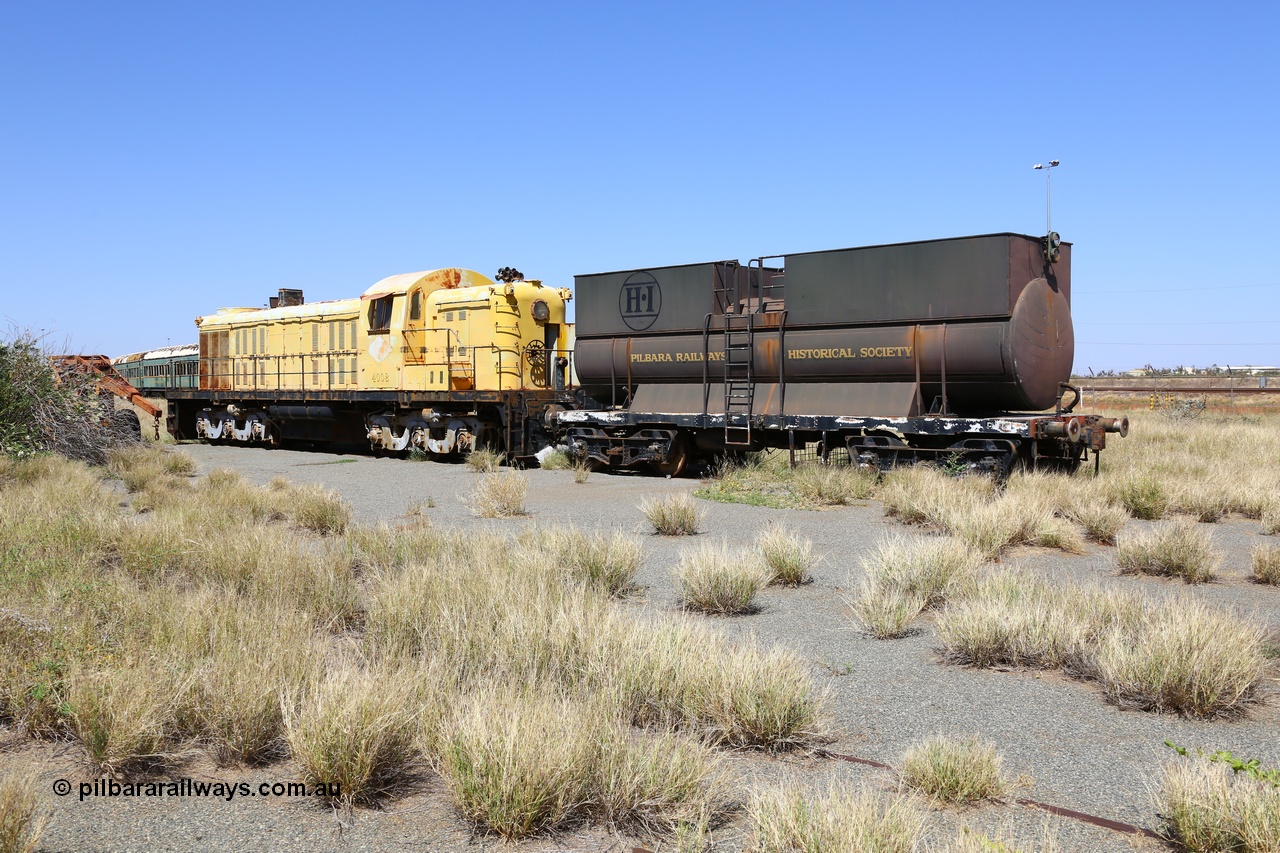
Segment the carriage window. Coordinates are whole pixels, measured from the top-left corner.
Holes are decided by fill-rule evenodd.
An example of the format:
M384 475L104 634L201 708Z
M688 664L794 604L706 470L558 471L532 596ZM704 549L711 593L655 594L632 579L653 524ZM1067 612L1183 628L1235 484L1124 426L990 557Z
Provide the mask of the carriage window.
M372 300L368 311L369 331L374 332L384 332L389 331L394 296L387 296Z
M421 291L416 290L411 294L410 311L410 320L421 320Z

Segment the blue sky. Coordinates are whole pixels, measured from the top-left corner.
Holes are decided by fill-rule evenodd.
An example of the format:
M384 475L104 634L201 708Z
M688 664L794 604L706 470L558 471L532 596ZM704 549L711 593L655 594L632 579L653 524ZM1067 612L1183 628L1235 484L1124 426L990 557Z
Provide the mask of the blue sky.
M309 300L353 296L384 275L446 265L492 272L504 265L564 286L578 273L1001 231L1044 233L1046 180L1030 166L1054 157L1052 225L1075 245L1073 279L1078 371L1143 365L1280 363L1278 97L1280 12L1274 4L720 3L536 4L2 3L0 10L0 318L68 341L73 349L114 355L194 339L193 317L226 305L260 305L280 287L301 287Z

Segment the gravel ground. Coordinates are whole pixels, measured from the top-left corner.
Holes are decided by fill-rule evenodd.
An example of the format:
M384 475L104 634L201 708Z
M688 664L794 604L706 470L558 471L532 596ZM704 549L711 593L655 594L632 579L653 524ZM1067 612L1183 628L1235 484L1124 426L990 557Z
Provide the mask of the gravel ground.
M813 583L798 588L765 590L757 614L714 620L728 633L766 645L781 644L812 660L817 679L831 690L839 734L831 750L895 765L911 745L934 733L981 734L997 744L1008 772L1024 785L1016 795L1154 829L1160 828L1151 797L1168 752L1163 741L1260 757L1267 766L1280 765L1280 699L1273 698L1242 720L1203 722L1115 708L1093 686L1051 673L974 670L944 664L927 620L916 634L896 641L871 641L852 628L842 594L859 582L858 555L891 535L923 535L884 518L879 503L814 512L699 502L706 512L702 535L745 544L770 525L780 525L812 540L821 560ZM380 811L360 810L348 818L310 801L250 797L229 802L214 800L93 798L77 801L76 786L87 778L80 755L73 746L22 743L10 736L4 763L38 771L44 803L57 811L41 845L48 850L412 850L629 851L634 841L594 829L511 846L476 837L455 817L437 780L425 775L419 787ZM582 529L620 529L643 534L647 558L637 580L647 589L627 606L674 610L677 596L669 574L687 540L652 536L637 505L643 498L696 489L697 481L594 474L586 484L575 484L569 471L529 471L528 517L490 521L471 516L466 501L479 475L464 467L335 454L188 445L181 448L196 459L202 471L231 467L260 485L281 474L296 483L323 483L348 499L359 521L392 520L416 505L437 525L466 534L479 528L510 533L541 524L571 523ZM1232 520L1212 526L1215 547L1224 557L1220 581L1196 588L1156 579L1117 576L1112 548L1093 546L1081 557L1039 549L1018 549L1004 559L1069 579L1100 579L1124 587L1193 595L1259 615L1280 626L1280 590L1248 583L1250 551L1261 535L1257 522ZM731 757L744 781L788 775L816 782L832 777L862 779L889 789L894 783L891 773L812 756L767 757L748 753ZM1048 819L1043 812L1024 806L1000 805L933 813L940 837L949 839L958 825L1010 832L1019 840L1033 839ZM1055 818L1067 850L1112 851L1165 849L1157 842ZM203 779L257 783L298 778L289 762L229 772L196 760L172 775ZM734 824L717 833L717 849L739 849L745 827ZM72 782L72 795L58 799L50 791L56 778Z

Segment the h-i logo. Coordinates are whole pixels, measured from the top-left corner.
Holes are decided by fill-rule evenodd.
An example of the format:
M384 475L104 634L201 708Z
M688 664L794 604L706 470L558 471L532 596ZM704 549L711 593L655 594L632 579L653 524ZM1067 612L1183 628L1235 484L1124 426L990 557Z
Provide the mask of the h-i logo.
M661 290L655 278L647 272L637 272L628 277L621 288L619 300L620 315L628 327L637 331L642 331L652 326L661 310Z

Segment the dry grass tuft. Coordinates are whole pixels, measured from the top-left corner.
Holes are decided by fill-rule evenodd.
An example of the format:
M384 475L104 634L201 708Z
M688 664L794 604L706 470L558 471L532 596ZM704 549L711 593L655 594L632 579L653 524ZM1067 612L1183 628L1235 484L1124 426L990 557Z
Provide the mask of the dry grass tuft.
M487 448L479 448L466 455L465 461L468 468L481 473L493 473L498 471L505 457L503 453Z
M908 634L911 621L925 609L939 606L958 590L971 583L982 558L981 554L961 540L949 537L936 537L918 540L896 537L885 542L861 560L866 577L849 603L856 624L875 639L892 639Z
M792 474L791 483L792 490L801 501L820 506L841 506L853 504L871 497L877 478L876 474L863 472L851 466L810 464L797 467Z
M1194 522L1183 518L1157 526L1150 531L1120 541L1117 548L1117 560L1122 573L1138 573L1179 578L1188 583L1200 583L1212 580L1217 566L1220 561L1211 548L1211 532L1199 530Z
M867 788L856 788L846 783L832 783L825 791L811 792L798 782L754 790L746 811L752 830L750 850L760 853L795 853L799 851L822 851L826 853L863 853L870 850L879 853L914 853L921 843L928 823L924 813L910 796L883 794Z
M757 538L756 544L773 575L771 583L792 586L797 586L811 580L811 571L814 561L812 554L812 543L808 540L802 540L793 534L780 528L771 528Z
M95 769L113 776L126 775L146 766L162 764L172 756L177 747L174 708L183 705L190 684L158 668L150 661L138 662L95 671L75 671L68 678L66 701L71 732L83 747L90 763Z
M1011 786L1003 776L1003 761L993 745L974 735L961 740L934 737L909 750L902 761L900 776L906 786L940 802L958 805L1001 798Z
M1112 503L1100 495L1090 495L1075 500L1064 508L1065 515L1082 527L1089 539L1099 543L1111 545L1115 544L1118 535L1128 521L1129 513L1125 507Z
M592 472L592 467L590 463L584 462L576 462L572 465L573 475L573 479L576 484L583 484L587 483Z
M290 489L287 498L287 514L294 522L307 529L320 534L342 534L351 522L352 511L349 505L335 492L326 489L318 484L311 484L306 486ZM281 491L277 487L272 491Z
M1269 670L1262 648L1265 632L1261 625L1189 598L1150 614L1131 631L1115 630L1105 633L1093 654L1090 667L1110 699L1120 705L1159 712L1173 712L1192 717L1233 716L1256 698Z
M1085 532L1074 520L1055 515L1050 516L1041 518L1028 539L1028 544L1059 550L1071 554L1085 554Z
M1125 508L1133 518L1145 520L1157 520L1163 518L1169 508L1170 499L1166 489L1159 480L1143 474L1127 473L1106 481L1110 497Z
M982 561L982 554L961 540L949 537L931 537L923 539L910 539L898 536L890 538L869 554L862 558L862 566L871 584L878 589L897 589L923 599L923 607L930 608L941 604L956 591L972 581Z
M667 831L723 809L724 785L719 759L701 742L669 732L648 736L634 734L608 714L608 706L598 702L482 690L443 722L438 765L464 818L509 840L558 829L572 820L598 815L616 826L636 827L644 831Z
M822 740L830 727L826 694L813 688L808 663L793 652L779 647L765 650L753 644L730 644L721 634L703 624L685 620L652 620L625 622L599 647L598 656L612 668L602 685L633 724L690 731L713 744L781 750Z
M557 449L542 456L538 463L541 469L548 470L566 470L573 467L573 462L566 451Z
M129 492L134 493L147 490L162 481L183 479L195 475L196 465L191 456L181 451L164 449L156 446L131 445L113 450L108 454L108 471L121 478ZM173 484L169 483L165 486L171 488Z
M603 723L593 708L566 699L496 694L490 691L476 695L445 720L440 738L438 766L463 817L510 840L554 829L589 802L593 770Z
M542 544L555 555L556 562L573 577L611 596L623 596L635 587L635 579L643 554L642 544L635 538L619 531L608 535L599 532L583 533L573 529L554 528L540 532Z
M478 516L488 518L505 518L526 515L525 503L528 487L527 477L515 471L508 471L504 473L486 476L480 480L471 499L472 511Z
M449 539L438 531L425 519L417 519L411 523L395 526L380 523L371 525L357 525L349 529L344 539L345 551L350 561L361 568L369 568L385 570L403 568L412 564L433 559L446 552L450 546Z
M710 819L721 816L729 805L730 782L721 759L711 748L696 738L670 731L657 731L643 735L634 734L627 726L615 722L606 729L595 771L596 807L608 823L650 833L680 833L682 828L705 827Z
M705 613L726 615L750 612L754 607L754 597L774 576L755 553L734 551L725 543L703 543L681 553L675 572L675 578L680 596L685 607Z
M967 543L989 560L996 560L1008 547L1026 544L1055 548L1070 553L1084 553L1084 532L1070 510L1077 505L1092 506L1075 500L1080 491L1065 478L1041 474L1021 474L1009 479L1007 491L1000 493L993 479L982 477L953 477L930 465L890 471L877 494L884 504L886 514L897 517L905 523L931 524Z
M882 502L886 515L897 518L905 524L924 524L938 521L944 505L965 497L968 492L967 486L957 478L949 477L934 466L909 466L895 469L885 474L879 487L876 491L876 497ZM995 491L991 489L984 489L987 497L991 497Z
M1179 481L1175 486L1175 491L1171 503L1177 511L1191 515L1200 523L1215 523L1226 517L1231 510L1230 496L1221 488L1206 488L1204 483L1192 481Z
M1051 823L1046 823L1041 829L1034 848L1020 847L1018 841L1010 836L1008 828L990 835L973 830L968 827L961 827L956 837L944 847L936 848L937 853L1015 853L1020 850L1034 850L1038 853L1059 853L1064 849L1058 837L1058 832Z
M1180 595L1156 601L1140 594L1103 587L1058 587L1023 572L1005 571L983 578L967 596L951 603L938 615L937 632L950 658L956 662L983 667L1002 665L1059 668L1100 681L1107 699L1122 706L1201 717L1231 716L1257 699L1268 670L1263 650L1265 628L1255 621Z
M415 682L404 673L387 670L361 672L349 663L298 698L286 697L283 717L288 745L308 785L328 784L336 804L372 803L395 788L415 769L417 754L415 743L419 714Z
M896 639L910 632L910 624L925 608L924 596L896 587L881 587L871 582L865 582L859 586L856 596L848 602L856 624L870 636L876 639Z
M641 510L652 525L657 534L669 536L693 535L699 532L699 528L705 516L705 512L700 511L694 498L685 493L678 493L665 498L646 499L640 505Z
M319 681L320 663L317 639L308 621L288 612L266 612L247 617L242 613L222 625L211 625L209 656L198 672L189 715L198 725L197 733L208 742L218 763L260 763L285 753L283 709L279 698L283 695L301 695Z
M1203 760L1185 759L1166 764L1157 806L1168 823L1169 833L1184 849L1198 853L1275 853L1280 847L1280 787L1244 774L1230 774L1226 766Z
M39 811L39 800L36 792L39 788L36 774L27 775L7 774L0 776L0 853L35 853L40 839L52 816L51 812Z
M1280 586L1280 547L1265 545L1259 545L1254 548L1251 559L1252 571L1252 576L1255 582L1275 586Z
M1280 535L1280 499L1272 498L1268 503L1266 507L1261 514L1260 519L1263 535Z

